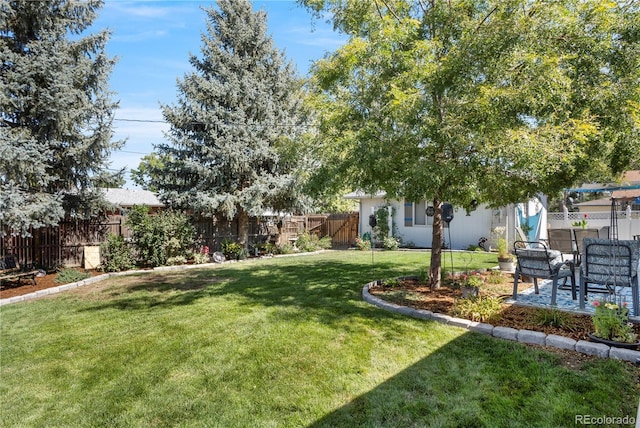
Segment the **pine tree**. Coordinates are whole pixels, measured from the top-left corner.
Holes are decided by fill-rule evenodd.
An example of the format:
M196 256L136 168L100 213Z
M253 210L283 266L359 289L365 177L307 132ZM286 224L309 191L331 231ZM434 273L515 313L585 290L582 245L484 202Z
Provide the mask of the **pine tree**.
M16 232L27 233L29 228L57 224L66 212L79 216L92 214L100 200L99 194L93 190L93 178L99 176L103 181L108 158L111 150L118 147L121 143L111 141L113 110L118 105L110 100L111 93L107 90L107 80L114 63L104 52L110 34L106 31L86 35L82 34L95 19L102 2L97 0L8 1L2 0L0 4L0 55L3 63L0 67L0 224Z
M207 33L202 35L202 59L190 54L190 61L194 69L178 81L178 104L163 107L164 118L170 123L169 143L156 147L162 162L162 171L149 171L150 185L160 190L160 196L174 206L190 209L201 216L232 219L237 217L239 241L246 246L248 238L248 220L250 215L261 215L266 209L279 210L292 209L299 201L296 190L295 156L291 156L291 149L300 129L301 109L299 98L300 82L292 65L274 45L268 34L265 11L254 12L249 1L220 0L217 8L204 9L207 15Z

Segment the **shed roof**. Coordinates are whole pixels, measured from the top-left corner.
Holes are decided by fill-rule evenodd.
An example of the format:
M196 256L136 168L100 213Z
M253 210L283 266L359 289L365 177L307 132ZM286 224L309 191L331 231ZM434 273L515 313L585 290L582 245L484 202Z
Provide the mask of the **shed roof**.
M131 207L135 205L145 205L151 207L164 207L164 205L153 192L141 189L112 189L102 189L106 200L115 205L122 208Z

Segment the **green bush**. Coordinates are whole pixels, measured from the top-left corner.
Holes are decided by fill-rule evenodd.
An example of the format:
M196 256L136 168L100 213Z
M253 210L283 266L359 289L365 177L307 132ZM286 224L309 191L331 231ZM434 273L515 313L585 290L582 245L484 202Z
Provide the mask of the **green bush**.
M229 260L234 260L238 259L243 249L241 245L234 241L228 240L224 240L221 244L221 251L225 256Z
M132 269L135 265L133 257L129 248L125 242L123 237L113 234L109 234L106 241L100 245L101 255L101 261L100 270L107 272L114 272Z
M357 248L362 251L367 251L371 250L371 243L370 239L365 239L365 238L364 234L362 238L358 237L356 238L355 243Z
M399 247L400 243L398 239L398 238L387 236L383 238L383 247L387 250L397 250Z
M290 254L294 253L294 246L289 243L285 243L283 244L278 246L278 253L281 254Z
M197 252L193 254L194 264L200 264L209 263L211 259L209 253Z
M59 271L54 282L64 284L70 283L77 282L90 277L91 276L89 273L72 268L64 268Z
M168 264L168 258L189 255L194 242L195 231L188 218L185 214L175 211L166 211L156 214L150 214L147 206L134 206L129 215L126 223L131 229L133 233L133 240L137 250L137 254L142 264L153 266L162 266Z
M166 264L169 265L179 265L186 264L188 259L184 256L174 256L168 258Z
M318 238L318 236L306 232L297 237L296 243L296 247L299 251L304 252L311 252L331 248L331 237L327 236L322 238Z

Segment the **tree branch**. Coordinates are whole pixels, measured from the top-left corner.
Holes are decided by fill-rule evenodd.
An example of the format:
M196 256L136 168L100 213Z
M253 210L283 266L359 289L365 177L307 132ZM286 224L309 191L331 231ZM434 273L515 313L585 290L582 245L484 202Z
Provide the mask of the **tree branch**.
M491 15L497 10L498 6L497 4L483 19L478 25L475 30L474 33L477 33L482 25L486 22Z
M387 4L386 0L381 0L382 2L390 13L393 15L398 22L399 23L401 23L401 21L397 14L395 13L391 7Z

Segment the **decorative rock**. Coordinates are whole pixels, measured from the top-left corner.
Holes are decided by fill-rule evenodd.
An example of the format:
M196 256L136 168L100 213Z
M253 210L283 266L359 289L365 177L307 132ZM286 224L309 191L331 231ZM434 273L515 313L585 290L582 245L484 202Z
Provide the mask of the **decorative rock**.
M551 334L546 337L546 345L549 346L555 347L560 349L575 350L575 348L577 341L573 339L558 335Z
M581 340L576 343L576 351L589 355L592 355L604 358L608 358L610 350L609 346L602 344Z

